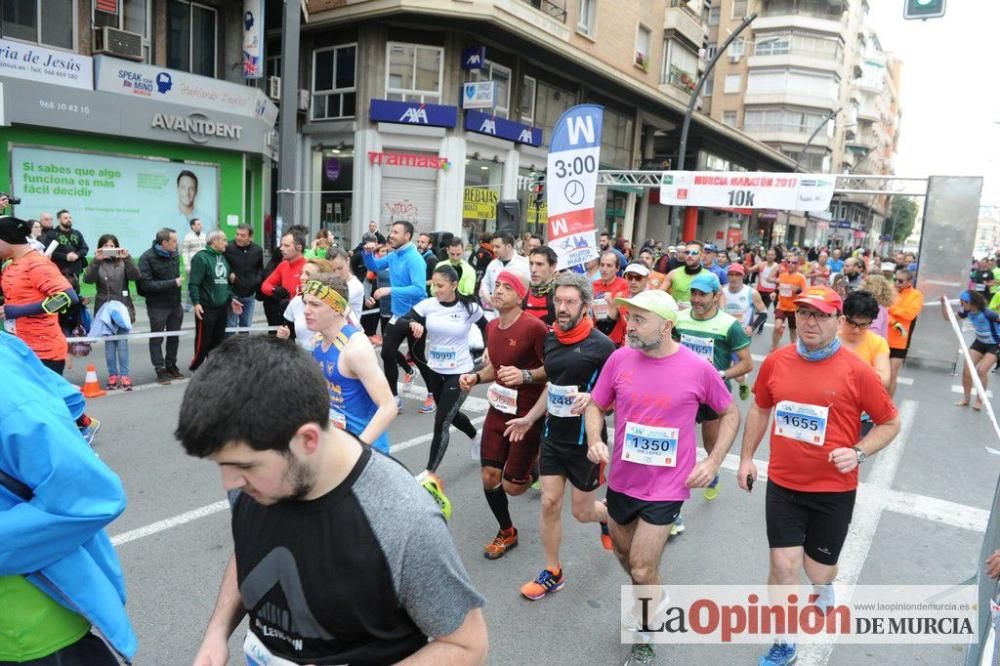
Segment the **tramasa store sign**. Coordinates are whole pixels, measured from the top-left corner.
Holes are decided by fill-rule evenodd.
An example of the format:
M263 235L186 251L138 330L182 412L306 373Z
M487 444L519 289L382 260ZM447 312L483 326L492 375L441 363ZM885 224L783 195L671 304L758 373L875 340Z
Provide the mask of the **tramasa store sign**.
M431 126L451 128L456 126L458 118L458 108L451 106L372 99L370 106L370 120L385 123Z
M447 171L450 166L449 159L434 155L369 151L368 156L370 165L436 169Z

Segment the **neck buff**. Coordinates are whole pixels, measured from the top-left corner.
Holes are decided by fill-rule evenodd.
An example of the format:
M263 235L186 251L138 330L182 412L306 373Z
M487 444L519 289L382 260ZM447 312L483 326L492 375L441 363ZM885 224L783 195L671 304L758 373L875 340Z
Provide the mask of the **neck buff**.
M590 333L593 327L593 323L589 315L584 315L574 328L564 332L557 324L553 325L552 330L559 343L563 345L573 345L582 342Z
M534 296L538 297L543 296L547 294L551 291L554 280L551 280L546 283L541 285L529 285L530 293Z
M699 273L703 270L703 267L700 265L694 268L692 268L685 263L684 268L685 272L689 275L695 275Z
M841 345L841 341L839 337L834 337L833 341L825 347L817 350L811 351L807 350L801 339L797 339L796 344L796 350L799 356L805 360L811 362L821 361L830 357L840 349Z

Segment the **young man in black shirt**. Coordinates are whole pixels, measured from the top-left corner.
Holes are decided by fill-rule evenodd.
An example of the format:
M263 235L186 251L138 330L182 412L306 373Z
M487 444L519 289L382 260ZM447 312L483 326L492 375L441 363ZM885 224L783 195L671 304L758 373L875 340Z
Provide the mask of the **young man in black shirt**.
M527 416L507 421L511 440L528 430L544 413L545 419L540 448L540 469L542 492L540 528L547 564L536 579L521 586L521 594L532 601L563 588L565 580L559 558L561 535L561 512L566 480L572 484L572 513L579 522L600 522L602 545L609 551L612 546L608 532L606 504L596 500L596 491L604 481L603 465L588 461L584 422L581 416L590 392L605 362L615 350L615 344L596 328L588 315L593 297L592 286L582 274L562 273L553 280L553 287L556 321L544 344L544 364L549 384Z
M275 338L234 336L215 349L186 389L176 434L189 454L213 460L222 470L223 484L231 496L234 552L224 575L218 601L194 664L204 666L228 663L228 639L246 613L250 624L243 647L248 663L389 664L414 656L420 663L483 664L487 653L487 632L481 608L485 599L472 587L437 505L401 464L363 445L357 438L330 423L328 388L317 363L301 348Z

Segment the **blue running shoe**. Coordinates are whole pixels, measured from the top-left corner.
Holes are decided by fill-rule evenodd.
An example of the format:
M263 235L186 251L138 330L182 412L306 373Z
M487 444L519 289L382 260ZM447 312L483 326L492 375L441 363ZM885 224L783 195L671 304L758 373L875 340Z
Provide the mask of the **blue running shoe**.
M93 447L93 442L97 433L100 429L102 424L101 421L91 416L89 425L80 429L80 433L89 446Z
M797 651L794 644L782 643L774 643L766 655L759 658L758 666L786 666L793 663L797 657Z

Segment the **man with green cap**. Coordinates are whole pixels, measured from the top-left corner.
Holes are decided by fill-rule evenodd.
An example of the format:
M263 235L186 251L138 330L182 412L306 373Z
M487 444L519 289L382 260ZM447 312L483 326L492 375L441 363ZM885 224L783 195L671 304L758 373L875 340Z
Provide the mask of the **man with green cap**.
M610 533L614 552L635 585L661 585L660 560L673 523L693 487L706 487L714 479L738 431L740 418L729 391L716 370L699 356L673 339L672 332L678 320L678 306L672 297L662 290L646 290L630 298L615 298L615 304L627 306L626 345L613 353L608 359L589 398L585 413L589 460L595 463L613 463L608 481L607 500ZM638 663L652 659L651 634L644 630L663 622L660 593L650 602L637 602L630 617L623 617L631 631L623 632L622 639L633 644L631 658ZM721 415L718 440L712 453L703 462L696 462L695 420L700 405L705 404ZM615 438L612 452L601 437L606 413L615 409Z

